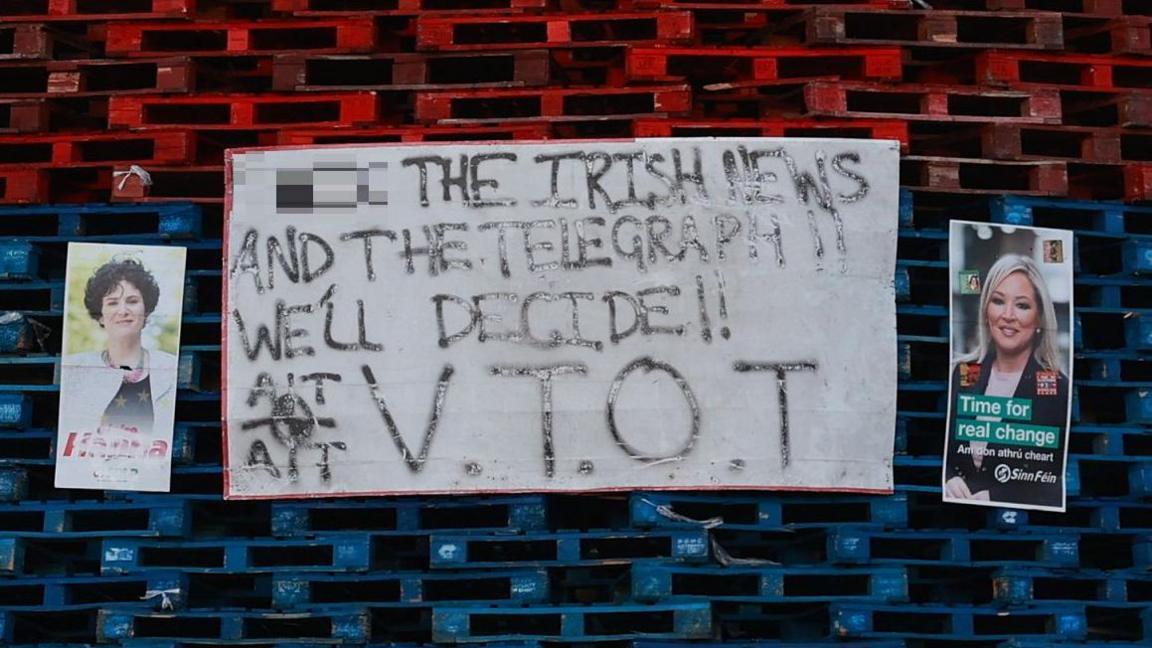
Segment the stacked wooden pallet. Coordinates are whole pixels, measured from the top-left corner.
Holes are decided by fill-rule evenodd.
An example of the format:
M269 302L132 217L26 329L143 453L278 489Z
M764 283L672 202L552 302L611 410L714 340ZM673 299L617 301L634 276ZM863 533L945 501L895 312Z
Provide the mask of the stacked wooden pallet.
M1035 647L1060 642L1114 647L1152 642L1152 378L1145 361L1152 344L1152 207L1139 204L1152 199L1152 4L1141 0L930 0L933 9L905 0L6 0L0 2L0 503L0 643L7 645L380 645L485 642L527 647L605 642L636 648L724 645ZM221 498L219 301L224 149L245 146L669 136L853 137L900 140L904 153L896 294L900 360L894 496L666 493L225 503ZM1076 230L1076 371L1067 514L943 506L939 495L947 368L947 221L955 218ZM52 488L65 245L76 240L180 245L190 248L171 494L67 492Z

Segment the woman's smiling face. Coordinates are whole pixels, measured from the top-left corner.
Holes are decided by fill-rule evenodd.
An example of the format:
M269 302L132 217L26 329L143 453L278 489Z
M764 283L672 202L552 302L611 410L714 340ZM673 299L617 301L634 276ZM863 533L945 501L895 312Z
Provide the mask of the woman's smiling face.
M1040 318L1035 288L1024 272L1017 271L1010 274L992 289L986 312L987 324L998 355L1014 355L1031 350Z
M143 328L146 318L144 299L139 289L129 282L122 280L102 299L102 313L100 322L110 335L139 335Z

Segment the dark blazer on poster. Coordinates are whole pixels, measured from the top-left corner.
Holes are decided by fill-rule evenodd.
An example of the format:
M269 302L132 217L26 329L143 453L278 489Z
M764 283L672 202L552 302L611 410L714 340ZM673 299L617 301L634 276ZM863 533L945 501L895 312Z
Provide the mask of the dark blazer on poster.
M1067 440L1068 409L1068 378L1062 373L1058 373L1056 395L1038 397L1036 375L1042 368L1033 356L1021 376L1013 397L1030 399L1032 403L1032 424L1060 428L1061 434L1052 463L986 455L978 469L970 454L960 454L959 449L970 442L955 439L955 422L957 406L957 394L966 393L983 395L987 387L995 354L990 352L982 361L979 379L970 387L961 387L959 364L953 369L951 379L952 402L946 429L950 443L947 455L946 480L958 476L963 477L971 493L988 490L991 501L1010 505L1014 503L1056 507L1062 506L1065 476L1064 471L1064 447ZM1056 473L1059 477L1055 483L1009 481L1001 484L994 476L995 467L1005 463L1011 468L1031 472L1042 468ZM988 449L994 452L1007 447L1028 451L1024 446L1011 446L989 442Z

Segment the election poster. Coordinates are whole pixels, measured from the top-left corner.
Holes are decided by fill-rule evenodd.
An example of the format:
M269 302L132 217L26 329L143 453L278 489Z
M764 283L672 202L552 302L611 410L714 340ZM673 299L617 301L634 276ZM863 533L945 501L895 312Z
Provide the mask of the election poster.
M897 219L898 143L893 141L740 138L391 145L235 150L228 157L224 316L225 495L231 499L422 493L579 492L642 488L834 490L879 493L891 492L896 383L894 275Z
M1066 499L1065 475L1071 407L1073 312L1073 237L1071 231L973 222L952 221L950 227L950 358L949 401L943 475L944 501L958 503L1040 510L1064 511Z
M177 362L180 340L186 249L178 247L69 243L67 256L63 345L59 378L60 388L55 485L60 488L148 491L168 492L170 486L171 456L177 386Z

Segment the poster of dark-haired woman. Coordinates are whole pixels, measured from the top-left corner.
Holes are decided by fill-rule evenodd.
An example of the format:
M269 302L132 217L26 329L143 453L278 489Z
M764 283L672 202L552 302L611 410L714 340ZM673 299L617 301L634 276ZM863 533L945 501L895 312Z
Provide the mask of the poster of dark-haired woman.
M186 250L181 247L136 246L72 243L68 250L55 485L64 488L153 491L169 491Z

